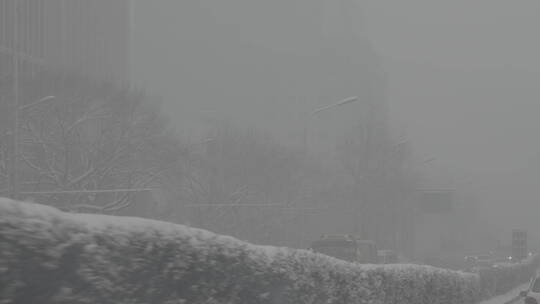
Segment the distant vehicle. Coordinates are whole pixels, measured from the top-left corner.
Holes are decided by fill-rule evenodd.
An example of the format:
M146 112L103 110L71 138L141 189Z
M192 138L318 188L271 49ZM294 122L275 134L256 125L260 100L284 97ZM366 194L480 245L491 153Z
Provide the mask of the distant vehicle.
M467 256L465 257L466 265L467 268L478 267L492 267L497 263L497 259L490 254L483 254L485 255Z
M527 304L536 304L540 303L540 278L538 275L532 279L530 283L529 288L520 292L520 296L524 298L524 303Z
M377 251L375 243L373 241L356 239L350 235L343 234L345 235L322 235L320 239L312 242L311 247L313 251L350 262L363 263L377 263Z
M476 259L476 266L479 267L493 267L495 264L495 259L490 255L478 255Z
M495 263L500 264L511 264L512 262L512 257L510 256L506 257L503 257L495 258Z
M398 263L398 256L396 252L392 250L379 250L377 256L378 254L378 263L381 264L393 264Z

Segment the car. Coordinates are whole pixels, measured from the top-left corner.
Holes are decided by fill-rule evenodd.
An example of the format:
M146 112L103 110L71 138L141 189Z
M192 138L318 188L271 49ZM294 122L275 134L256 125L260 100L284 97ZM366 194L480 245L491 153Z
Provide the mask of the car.
M492 267L495 263L495 259L490 255L478 255L476 261L476 266L481 267Z
M524 298L524 299L523 303L528 304L536 304L540 303L540 276L538 273L531 281L528 289L520 292L520 296Z
M465 259L466 268L471 268L475 267L486 268L492 267L497 263L496 258L494 258L492 254L482 254L480 255L466 256Z

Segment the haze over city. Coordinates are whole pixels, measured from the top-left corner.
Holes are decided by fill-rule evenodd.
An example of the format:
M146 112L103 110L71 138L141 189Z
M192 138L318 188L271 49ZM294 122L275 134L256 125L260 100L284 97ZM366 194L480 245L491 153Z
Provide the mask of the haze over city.
M0 303L222 303L279 304L380 303L532 304L540 302L540 140L540 91L540 38L540 2L525 0L407 0L0 0Z
M537 58L540 42L534 38L539 21L540 5L530 1L509 2L505 1L463 1L439 2L415 0L411 1L357 1L357 10L351 13L359 26L353 30L374 50L371 59L384 71L384 94L394 126L404 129L420 157L437 159L422 169L445 185L452 182L476 191L478 201L487 217L501 229L494 228L495 237L503 237L511 227L536 225L535 215L529 209L537 205L536 190L540 177L538 173L540 145L534 138L540 127L536 116L539 109L537 84L540 79L540 64ZM325 100L296 101L302 90L307 96L317 89L308 85L318 80L309 70L297 71L292 79L309 83L301 87L295 83L283 84L289 91L273 91L281 71L276 66L252 67L269 78L255 78L249 73L230 74L229 66L221 66L236 59L249 62L246 56L227 53L229 47L243 49L240 40L280 54L287 52L308 57L319 52L312 37L317 30L308 26L315 23L309 14L317 5L300 1L270 4L248 4L240 0L219 4L210 1L183 3L165 1L159 6L136 0L134 7L133 61L134 79L161 93L168 108L173 111L180 129L190 133L190 124L212 116L217 112L243 122L257 125L282 135L290 130L300 130L302 110L322 104ZM318 127L339 136L336 124L353 120L361 111L361 105L350 105L357 108L331 113L317 121ZM329 5L325 28L337 34L344 23L336 9ZM362 94L361 90L326 95L330 99ZM239 92L256 85L263 88L252 93ZM279 62L279 55L267 55L268 60Z

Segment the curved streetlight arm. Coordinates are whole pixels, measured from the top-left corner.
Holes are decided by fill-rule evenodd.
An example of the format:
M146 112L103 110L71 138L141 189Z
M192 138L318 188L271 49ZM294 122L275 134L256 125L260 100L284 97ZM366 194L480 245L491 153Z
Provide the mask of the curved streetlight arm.
M308 114L310 115L306 117L305 123L304 121L303 140L303 147L304 153L306 156L307 152L307 145L308 138L307 140L308 127L307 125L310 118L321 112L332 108L341 106L358 101L359 101L359 97L357 96L351 96L340 101L329 105L317 108Z
M311 112L311 115L314 115L320 112L337 106L341 106L346 104L358 101L360 99L356 96L352 96L342 100L336 103L325 106L318 108Z
M17 109L20 111L26 110L24 109L30 108L34 106L47 101L52 100L56 98L55 96L47 96L38 100L26 105L22 106L21 106Z

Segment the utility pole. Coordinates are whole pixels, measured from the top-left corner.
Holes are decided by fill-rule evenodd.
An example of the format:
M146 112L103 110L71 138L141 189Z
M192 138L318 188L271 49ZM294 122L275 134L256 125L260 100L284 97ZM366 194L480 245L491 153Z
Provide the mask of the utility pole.
M13 32L13 50L12 54L13 74L12 97L10 113L12 121L10 133L11 141L9 157L8 185L9 195L12 199L17 199L19 194L18 183L18 146L19 136L18 127L19 105L19 47L18 37L19 33L18 25L19 21L19 1L14 1L13 13L14 19Z
M24 26L20 28L21 22L27 22L24 13L20 11L25 7L21 5L20 0L12 0L13 5L11 7L10 14L13 18L11 33L11 45L0 45L0 52L10 56L12 68L11 69L12 74L11 93L8 109L9 115L9 129L7 133L8 148L7 159L7 187L6 192L11 199L20 199L21 195L63 194L96 193L135 192L150 191L154 189L146 188L115 189L79 190L37 191L21 191L20 182L20 174L19 161L21 153L19 147L20 138L19 121L23 111L36 105L57 98L54 96L47 96L28 104L21 105L21 92L20 87L21 75L26 71L25 67L29 65L36 65L42 67L49 67L47 61L40 57L42 55L35 56L21 49L21 46L27 38L24 32Z
M14 1L13 14L14 21L13 26L13 43L10 49L0 46L0 51L10 54L12 59L12 95L9 112L11 115L11 126L8 135L9 135L10 145L8 153L8 195L13 199L18 199L20 194L19 183L19 168L18 164L19 156L19 118L21 111L47 101L54 99L56 96L47 96L27 105L21 106L20 97L20 73L21 63L38 64L36 65L45 66L41 59L19 52L19 1Z
M304 123L303 138L303 156L307 166L308 152L308 123L311 118L316 116L320 113L331 109L336 107L340 107L348 104L356 102L360 100L358 96L352 96L347 98L346 98L337 102L324 106L316 108L309 113L309 116L307 116ZM303 226L307 226L307 215L303 215L303 222L304 222ZM305 240L305 231L303 230L302 236ZM312 209L304 209L302 210L314 210ZM303 196L306 196L305 191ZM304 175L304 180L306 179Z
M361 132L360 137L362 149L360 156L359 164L353 177L355 182L354 196L351 202L353 204L351 213L353 230L354 235L359 235L364 239L369 239L371 234L368 228L372 223L369 212L371 212L369 203L373 177L373 166L372 162L373 148L374 127L376 122L374 117L376 113L375 105L370 102L367 105L367 112L366 122L362 121L360 123Z

